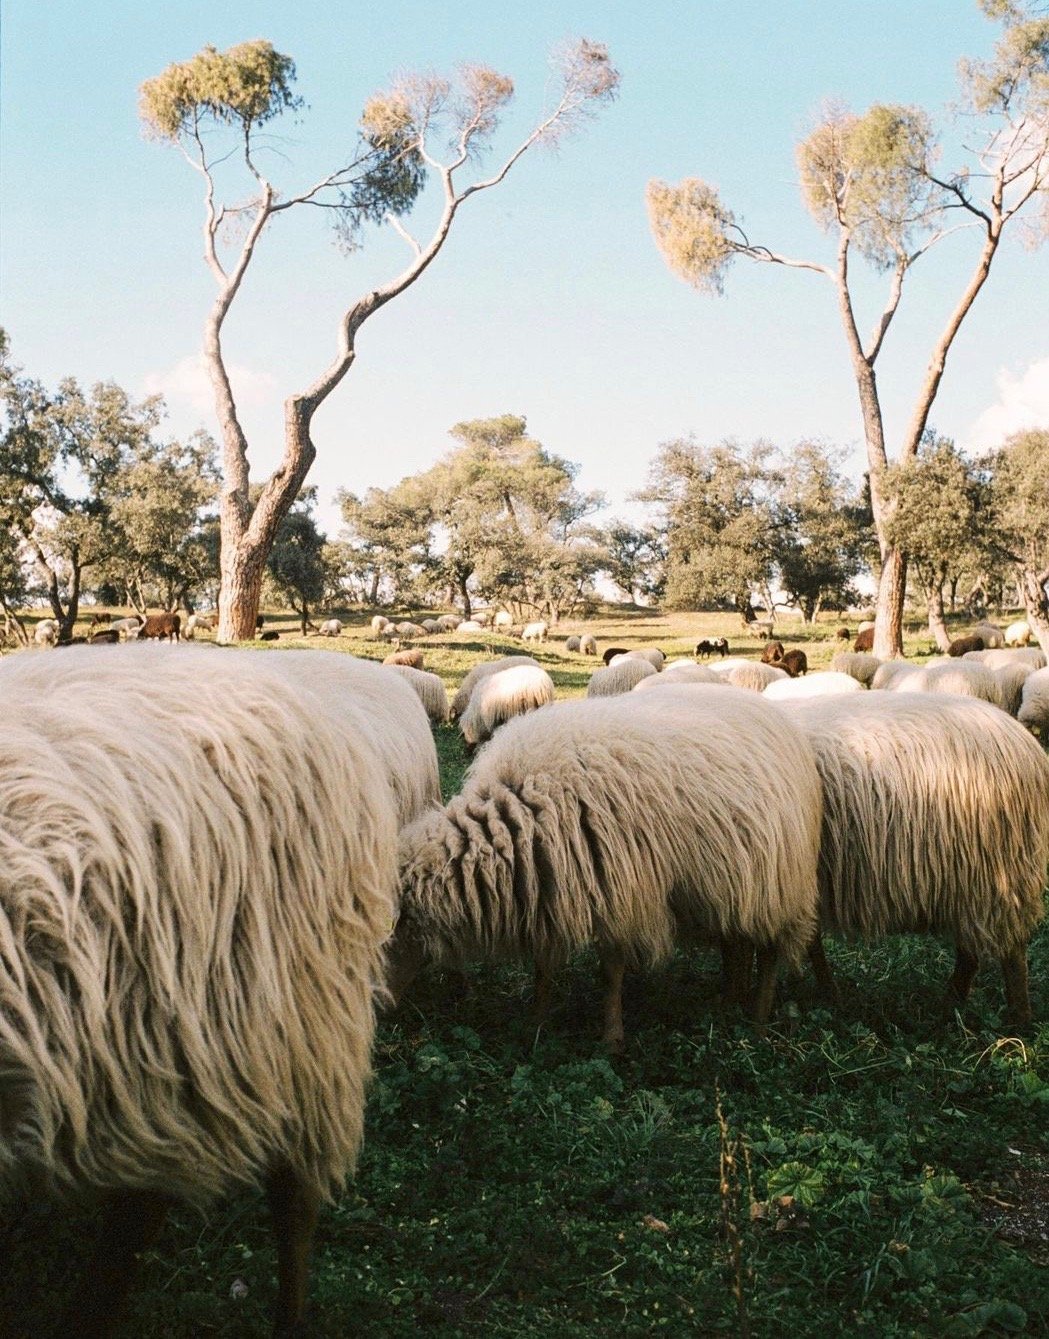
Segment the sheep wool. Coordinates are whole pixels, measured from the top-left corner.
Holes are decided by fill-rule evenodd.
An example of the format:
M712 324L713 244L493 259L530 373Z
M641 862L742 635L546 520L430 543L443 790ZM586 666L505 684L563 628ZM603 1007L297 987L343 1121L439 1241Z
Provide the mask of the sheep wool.
M1005 644L1005 631L994 624L983 620L972 629L972 635L982 638L985 648L990 649L1002 648Z
M581 646L581 637L577 635L566 637L565 646L566 652L580 652Z
M439 675L418 669L406 664L384 662L407 682L418 697L430 721L435 724L447 723L449 716L449 703L445 686Z
M1035 741L1004 713L983 701L955 696L875 693L844 700L794 704L783 712L803 730L813 748L823 784L824 806L820 872L823 926L829 930L869 937L905 932L932 932L951 936L959 952L976 960L987 955L1003 961L1012 1010L1019 1016L1029 1015L1024 950L1044 911L1043 892L1049 860L1049 762ZM955 976L961 995L968 987Z
M785 678L769 684L764 691L766 697L772 700L786 700L865 692L864 685L853 676L839 671L830 670L810 674L802 678Z
M865 687L870 688L875 675L882 663L879 658L869 654L852 652L838 652L831 660L830 670L847 674L856 679Z
M889 690L899 692L945 693L982 699L996 706L1001 706L1001 688L992 671L982 665L957 660L936 664L931 664L913 674L900 676L891 682Z
M1003 710L1013 717L1017 716L1021 705L1023 688L1027 678L1036 672L1032 665L1017 664L1005 665L990 671L999 685L1000 703Z
M919 672L922 667L901 659L883 662L876 670L870 685L873 690L886 691L896 685L897 680L915 673Z
M324 1197L336 1191L352 1169L359 1145L373 1025L372 997L395 902L396 820L369 736L353 714L325 710L322 700L296 691L268 665L281 657L231 650L219 655L142 646L108 658L75 647L61 658L14 657L0 672L4 701L0 748L0 1176L5 1183L42 1184L57 1192L155 1191L201 1205L235 1185L256 1185L281 1161Z
M680 684L725 684L726 680L708 667L699 665L692 661L684 660L672 663L662 673L644 678L637 683L633 691L638 692L664 685L669 686Z
M533 657L526 655L515 655L477 664L468 672L453 699L450 711L451 718L456 721L465 712L475 687L481 679L517 665L530 665L537 666L538 662Z
M473 747L489 739L498 728L514 717L533 711L552 702L554 698L554 684L548 673L537 665L518 665L487 676L479 681L461 718L460 725L465 742Z
M366 731L378 757L382 773L393 796L399 824L407 823L432 804L440 802L440 785L437 753L427 714L416 693L387 667L349 655L317 650L283 650L266 659L273 662L273 671L286 677L298 690L322 697L333 709L354 713L362 730Z
M726 676L730 684L736 687L760 693L776 681L790 678L786 671L757 661L750 661L746 665L737 667L729 671Z
M588 634L581 637L580 651L583 655L590 656L597 656L597 642L594 636Z
M1044 668L1032 672L1027 678L1023 686L1021 702L1017 718L1020 723L1028 729L1037 732L1044 743L1049 743L1049 669Z
M394 963L414 950L418 958L460 963L473 956L528 957L551 968L590 942L637 966L665 959L678 939L741 939L761 948L774 946L789 963L801 960L815 930L821 794L811 750L783 712L757 697L721 686L683 685L628 699L562 701L504 727L471 768L462 791L444 809L431 812L403 832L400 845L401 914L391 952Z
M1047 663L1045 653L1038 647L1026 647L1024 648L1007 648L979 651L967 653L962 660L979 663L992 670L1007 664L1029 664L1035 669L1045 668Z
M1004 639L1006 647L1024 647L1030 642L1032 635L1031 629L1026 619L1021 619L1010 624L1005 630Z
M625 654L614 659L609 665L602 669L595 670L588 684L587 693L588 698L612 696L631 692L641 680L657 674L656 669L646 659Z
M383 660L384 665L407 666L418 670L422 670L424 665L424 654L419 648L406 648L392 653Z

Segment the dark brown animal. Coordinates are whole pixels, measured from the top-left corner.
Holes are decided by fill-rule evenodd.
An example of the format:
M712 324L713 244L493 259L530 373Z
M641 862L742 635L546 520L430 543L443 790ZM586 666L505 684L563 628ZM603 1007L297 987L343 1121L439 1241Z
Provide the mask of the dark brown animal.
M602 657L604 665L608 666L613 658L618 655L628 654L629 648L617 647L610 647L604 652Z
M772 640L767 643L762 652L761 658L761 662L767 664L775 664L782 660L784 656L784 648L782 643L778 641Z
M56 647L64 647L74 645L87 644L87 638L82 636L73 636L56 642Z
M873 651L874 639L874 628L868 628L861 632L857 633L853 643L853 649L857 652L865 652L869 653Z
M264 624L264 615L259 614L256 619L256 630L261 629Z
M849 627L842 626L837 629L835 636L838 640L845 641L847 642L851 637L851 633Z
M705 657L715 654L719 654L723 657L727 656L729 648L728 638L720 637L712 639L702 639L696 645L694 653L695 657Z
M139 635L140 639L165 639L176 642L180 640L181 619L177 613L162 613L164 614L147 616L143 624Z
M89 640L91 644L114 644L119 643L120 639L119 631L112 629L107 629L91 633Z
M275 641L279 639L279 632L272 630L267 631L263 631L258 634L257 640L261 641L270 642Z
M792 678L804 675L807 671L807 657L805 652L799 649L792 649L784 654L777 663L778 667L786 671Z
M116 616L107 611L97 611L92 614L89 623L89 628L93 630L100 625L109 624Z
M974 635L954 640L950 643L947 654L952 657L960 657L969 652L985 650L985 640L980 636Z

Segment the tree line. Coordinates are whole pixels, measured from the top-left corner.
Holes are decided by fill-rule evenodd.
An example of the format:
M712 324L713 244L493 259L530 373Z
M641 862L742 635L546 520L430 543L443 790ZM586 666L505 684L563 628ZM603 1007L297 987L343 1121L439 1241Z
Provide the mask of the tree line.
M605 580L627 600L677 609L733 609L743 615L795 605L806 621L865 602L862 591L877 581L881 552L872 513L870 480L852 481L841 471L842 452L813 439L779 451L770 442L702 444L685 437L659 446L638 499L647 509L644 522L600 518L605 496L577 485L578 466L529 437L524 417L509 414L454 424L451 448L428 469L362 495L340 490L341 534L330 540L317 525L315 488L303 487L279 524L265 564L262 593L269 602L294 611L305 635L322 606L454 606L469 618L476 603L501 605L522 621L539 616L552 621L591 609ZM0 403L4 415L0 465L0 605L10 628L27 605L45 603L68 636L84 600L138 609L212 606L221 586L220 468L216 444L202 432L183 442L162 437L164 407L158 396L137 403L113 383L84 390L70 377L52 392L17 369L0 335ZM946 650L948 612L1023 604L1025 589L1049 581L1049 430L1018 433L981 459L968 459L953 443L927 431L914 459L896 465L884 484L897 498L889 537L910 555L910 592L927 607L931 636Z

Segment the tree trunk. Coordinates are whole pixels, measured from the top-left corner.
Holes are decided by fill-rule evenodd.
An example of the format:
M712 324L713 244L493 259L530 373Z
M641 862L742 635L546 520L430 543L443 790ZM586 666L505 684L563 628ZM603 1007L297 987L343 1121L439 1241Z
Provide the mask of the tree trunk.
M937 647L941 652L945 653L949 650L951 639L946 625L944 613L943 588L942 582L933 585L928 594L928 627Z
M1049 578L1049 572L1038 573L1027 568L1021 568L1019 574L1028 622L1043 652L1049 657L1049 596L1046 589L1046 583Z
M238 545L223 545L221 556L221 578L219 594L219 624L217 639L222 642L254 640L267 552L243 541Z
M903 656L903 613L906 585L907 558L903 552L891 546L887 546L883 552L877 598L873 654L883 659L892 659Z
M460 578L459 585L459 591L463 607L463 615L465 621L471 619L472 613L472 609L470 597L467 586L468 578Z

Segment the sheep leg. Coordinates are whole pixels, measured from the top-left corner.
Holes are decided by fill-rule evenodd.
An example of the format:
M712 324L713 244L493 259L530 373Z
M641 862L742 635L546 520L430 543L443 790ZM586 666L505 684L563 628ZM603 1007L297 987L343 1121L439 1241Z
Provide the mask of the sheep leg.
M270 1174L267 1185L268 1199L277 1248L279 1284L273 1335L287 1338L304 1332L303 1328L308 1289L309 1261L319 1208L319 1198L316 1192L305 1183L298 1172L284 1163Z
M948 995L951 1002L957 1006L963 1005L968 998L979 966L979 960L975 955L960 946L956 946L955 967L948 986Z
M625 971L625 954L619 945L606 944L599 947L599 959L605 987L603 1006L604 1023L602 1041L609 1051L615 1054L621 1053L624 1048L625 1037L623 1021L622 990Z
M721 991L722 1003L726 1008L745 1007L749 997L753 962L753 946L749 941L733 936L726 936L721 940L722 956Z
M107 1196L101 1230L90 1266L86 1269L69 1304L59 1333L80 1335L87 1339L102 1339L113 1332L123 1310L123 1306L134 1280L140 1255L152 1244L159 1232L172 1202L169 1197L156 1192L129 1190Z
M809 961L814 973L821 996L830 1003L837 1003L839 996L838 989L824 949L821 935L817 932L808 951Z
M1006 999L1007 1016L1013 1026L1024 1027L1031 1023L1032 1017L1028 986L1028 968L1026 946L1011 950L1003 956L1001 962Z
M757 979L751 1003L751 1017L755 1023L762 1025L766 1023L770 1015L774 999L779 962L779 948L777 944L759 946L756 956Z

